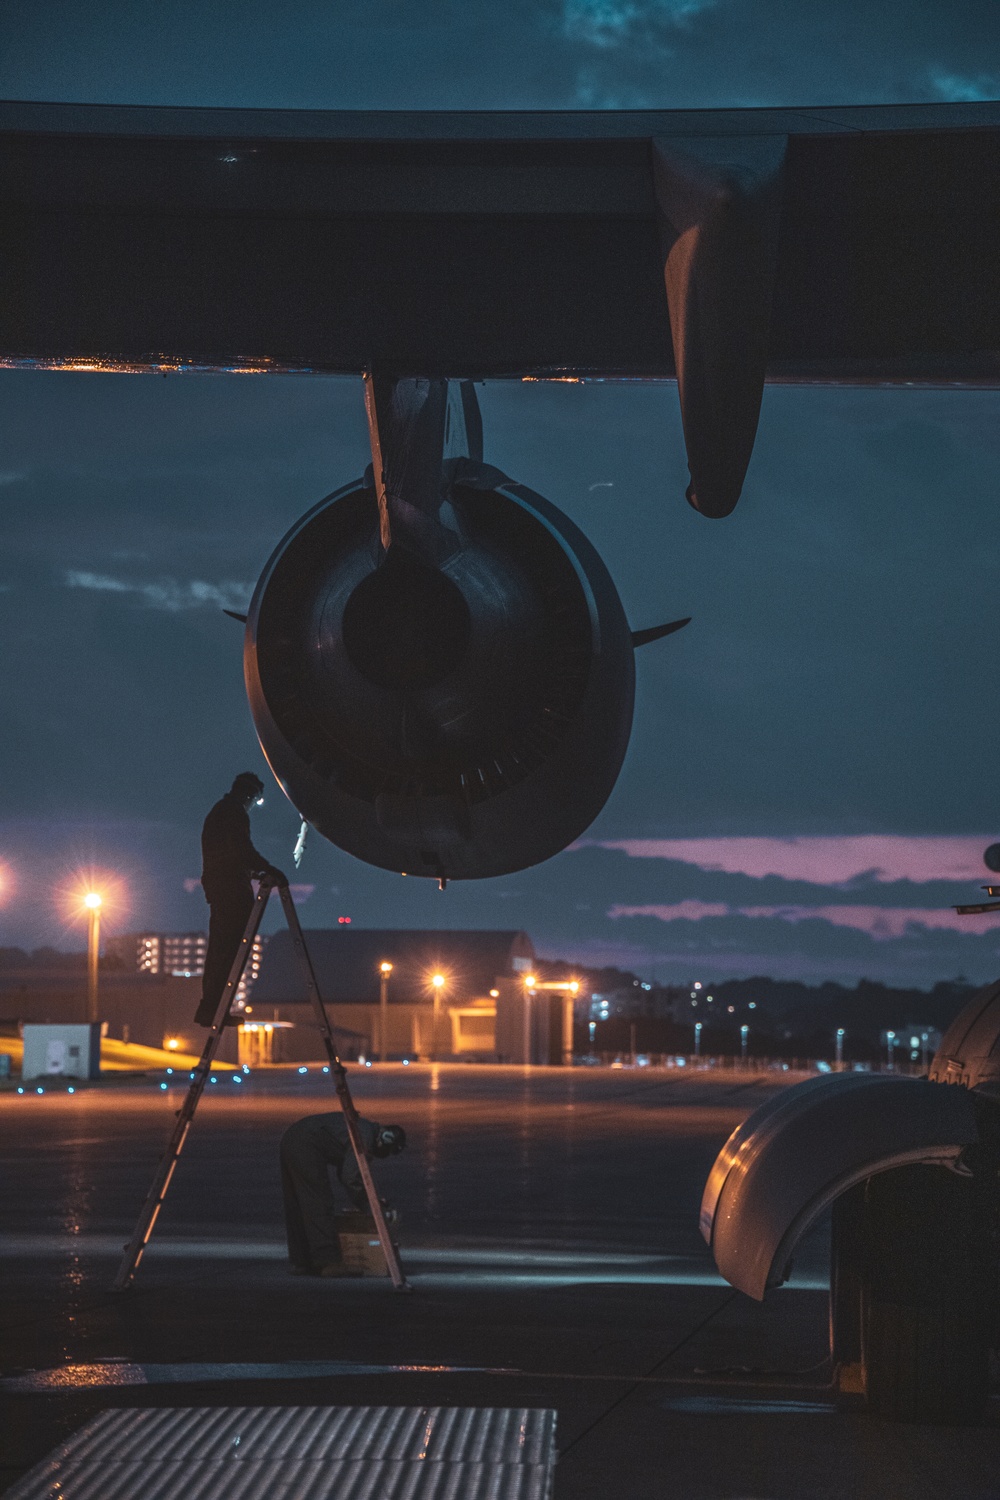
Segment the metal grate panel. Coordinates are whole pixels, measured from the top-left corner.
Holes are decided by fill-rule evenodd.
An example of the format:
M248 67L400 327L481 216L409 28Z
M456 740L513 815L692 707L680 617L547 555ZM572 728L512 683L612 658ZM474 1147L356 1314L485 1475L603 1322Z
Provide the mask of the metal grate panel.
M549 1500L555 1456L555 1414L554 1410L420 1407L244 1407L104 1411L49 1455L6 1494L5 1500L271 1500L408 1500Z

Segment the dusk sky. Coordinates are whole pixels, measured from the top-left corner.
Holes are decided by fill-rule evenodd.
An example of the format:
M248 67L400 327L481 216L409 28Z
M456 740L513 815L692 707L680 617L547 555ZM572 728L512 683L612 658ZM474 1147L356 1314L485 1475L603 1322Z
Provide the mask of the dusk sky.
M497 382L481 387L487 459L566 510L604 554L635 628L691 614L688 630L639 652L636 718L627 764L612 798L579 847L514 878L437 887L367 868L312 835L299 876L303 923L322 927L347 914L360 926L524 926L543 955L623 965L661 981L753 975L929 984L961 974L983 982L1000 972L1000 921L955 918L952 903L977 898L984 845L998 838L998 393L769 387L743 499L731 519L710 523L685 505L686 467L674 386ZM120 896L107 930L203 928L208 912L196 882L200 819L239 769L265 770L243 695L240 629L221 608L244 608L270 551L301 512L362 471L369 460L360 381L311 377L135 376L0 371L0 627L4 644L0 943L83 945L64 908L79 871L117 872ZM553 0L549 3L235 4L48 3L0 5L0 96L10 99L328 108L655 108L970 100L1000 97L1000 9L993 3L790 4L753 0ZM299 820L274 783L255 821L260 848L288 868Z

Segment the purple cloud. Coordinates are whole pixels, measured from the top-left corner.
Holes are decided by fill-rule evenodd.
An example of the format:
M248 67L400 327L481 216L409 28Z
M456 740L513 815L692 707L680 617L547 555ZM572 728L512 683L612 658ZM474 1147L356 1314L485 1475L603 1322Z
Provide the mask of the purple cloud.
M872 834L860 836L831 836L787 838L755 837L683 839L633 839L581 842L623 851L631 857L670 860L694 865L703 870L760 877L770 876L828 886L841 885L863 874L872 874L880 883L906 879L917 883L935 880L984 880L982 852L996 835L960 836L913 836Z
M708 918L739 916L755 919L777 919L791 923L816 920L864 932L877 942L902 938L914 927L930 930L951 930L967 935L972 931L968 918L949 908L892 908L858 905L796 905L738 906L689 900L671 905L612 906L606 914L611 918L651 916L667 923L679 920L698 921ZM975 932L1000 928L1000 912L977 916Z

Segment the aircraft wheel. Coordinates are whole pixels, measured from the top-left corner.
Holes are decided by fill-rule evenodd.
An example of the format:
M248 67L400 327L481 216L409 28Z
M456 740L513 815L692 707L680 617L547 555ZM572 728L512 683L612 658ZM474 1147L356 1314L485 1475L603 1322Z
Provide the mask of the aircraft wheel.
M869 1179L865 1187L865 1228L861 1276L861 1349L866 1400L870 1413L894 1421L970 1425L983 1420L989 1383L990 1297L976 1245L973 1182L939 1166L900 1168Z

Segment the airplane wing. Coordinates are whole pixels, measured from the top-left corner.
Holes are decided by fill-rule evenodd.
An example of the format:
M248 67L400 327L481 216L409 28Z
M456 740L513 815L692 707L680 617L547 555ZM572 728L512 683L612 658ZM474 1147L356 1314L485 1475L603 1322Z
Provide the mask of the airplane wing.
M80 368L351 372L373 369L399 376L678 379L692 476L691 503L712 516L732 509L750 455L764 380L995 385L1000 374L1000 103L773 110L558 113L332 113L4 103L0 113L0 364Z

